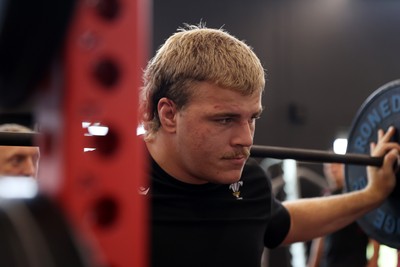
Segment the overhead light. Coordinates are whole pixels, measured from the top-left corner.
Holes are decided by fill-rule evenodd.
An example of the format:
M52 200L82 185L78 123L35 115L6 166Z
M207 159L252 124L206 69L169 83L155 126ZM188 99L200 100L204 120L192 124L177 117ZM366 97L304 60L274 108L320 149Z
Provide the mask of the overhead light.
M106 126L101 125L97 124L95 124L88 127L88 133L94 136L103 136L107 135L109 128Z
M347 143L348 143L347 139L343 138L339 138L335 140L333 144L333 149L334 153L339 154L346 154L347 147Z

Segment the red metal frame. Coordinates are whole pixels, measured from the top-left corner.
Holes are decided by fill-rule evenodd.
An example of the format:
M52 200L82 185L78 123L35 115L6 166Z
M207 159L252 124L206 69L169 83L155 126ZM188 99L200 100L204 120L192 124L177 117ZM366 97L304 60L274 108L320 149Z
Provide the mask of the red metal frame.
M106 266L148 266L147 205L143 197L138 192L139 188L146 185L147 180L144 173L146 162L143 157L141 140L136 136L138 97L138 90L141 85L141 72L147 59L147 47L149 39L149 1L143 0L95 1L83 1L78 1L75 13L66 39L65 56L61 61L61 70L54 71L53 79L56 86L64 86L60 92L53 92L41 104L38 118L44 138L40 141L43 147L40 169L41 188L58 200L78 234L82 235L94 254L94 262L100 262ZM84 135L88 130L81 127L83 121L96 122L109 127L109 133L103 138L88 137ZM117 4L116 13L101 13L100 4ZM97 151L84 153L83 147L99 147ZM103 65L104 69L96 72L103 62L113 63Z

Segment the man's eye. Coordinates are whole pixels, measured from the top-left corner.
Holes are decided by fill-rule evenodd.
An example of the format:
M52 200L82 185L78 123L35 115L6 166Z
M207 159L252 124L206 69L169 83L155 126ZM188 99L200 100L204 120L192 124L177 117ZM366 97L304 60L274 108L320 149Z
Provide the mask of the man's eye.
M11 159L11 163L14 165L18 165L22 163L24 161L24 157L20 156L16 156Z
M218 123L223 124L227 124L233 121L233 119L231 118L220 118L216 120Z

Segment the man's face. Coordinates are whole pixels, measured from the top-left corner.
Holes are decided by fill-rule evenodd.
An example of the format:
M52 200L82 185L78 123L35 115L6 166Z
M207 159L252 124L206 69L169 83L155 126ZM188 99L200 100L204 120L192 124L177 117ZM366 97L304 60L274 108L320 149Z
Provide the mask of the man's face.
M39 147L9 146L0 146L0 176L26 176L35 177L37 176L39 156Z
M262 110L261 101L261 91L249 96L244 96L234 91L222 88L209 83L204 82L199 84L195 94L186 106L176 114L176 130L173 138L176 150L175 169L172 174L189 183L203 183L210 182L228 184L238 181L241 175L245 162L249 155L250 148L253 143L255 121L260 115Z

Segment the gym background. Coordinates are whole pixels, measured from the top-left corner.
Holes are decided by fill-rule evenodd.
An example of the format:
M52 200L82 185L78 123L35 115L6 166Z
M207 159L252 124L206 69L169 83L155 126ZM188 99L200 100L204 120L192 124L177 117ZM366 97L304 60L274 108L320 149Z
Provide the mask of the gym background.
M264 102L265 112L257 124L255 143L262 145L271 145L320 149L329 148L336 137L345 135L360 106L371 93L388 82L400 78L400 62L398 58L400 43L400 1L390 0L333 0L304 0L300 1L290 0L206 0L198 1L176 0L153 0L153 52L173 32L185 22L193 24L203 21L210 27L222 27L240 39L244 40L254 48L268 74Z
M244 40L254 48L267 72L267 81L263 104L266 110L257 124L255 144L328 150L336 138L347 137L347 132L361 105L371 93L386 83L400 78L400 63L398 59L400 43L400 1L392 0L299 0L204 0L200 1L188 0L152 0L152 29L150 54L152 55L168 36L184 23L195 24L202 22L211 27L222 27L240 39ZM1 110L0 123L12 121L34 127L36 122L32 116L31 101L15 109ZM288 261L275 260L274 255L270 255L270 266L296 266L296 260L285 251L276 256L276 260L288 256ZM321 174L320 165L305 164L304 167ZM312 195L314 183L306 186Z

